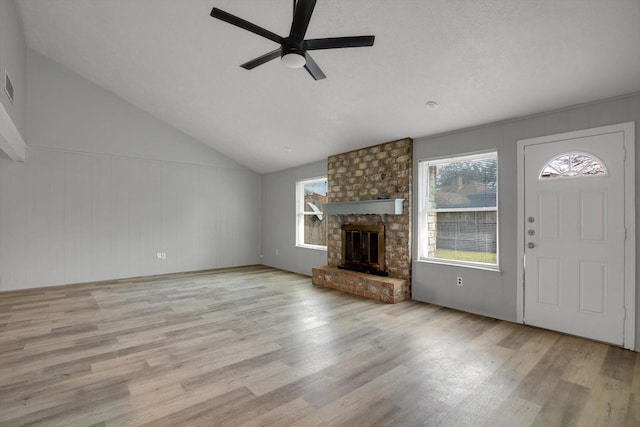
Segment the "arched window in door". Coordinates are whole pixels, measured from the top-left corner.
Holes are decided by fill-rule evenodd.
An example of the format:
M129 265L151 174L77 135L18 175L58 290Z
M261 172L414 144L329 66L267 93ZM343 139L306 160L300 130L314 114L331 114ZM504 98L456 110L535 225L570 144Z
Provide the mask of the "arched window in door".
M583 177L587 177L603 175L607 175L607 170L603 162L595 156L587 153L579 152L572 152L562 154L554 158L544 166L538 179L562 178Z

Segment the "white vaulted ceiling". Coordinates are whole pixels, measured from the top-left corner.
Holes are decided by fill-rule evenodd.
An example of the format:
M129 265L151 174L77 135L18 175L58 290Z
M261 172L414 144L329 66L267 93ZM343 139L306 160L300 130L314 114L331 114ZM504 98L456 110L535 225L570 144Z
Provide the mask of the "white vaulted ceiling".
M248 72L238 66L277 47L273 42L208 16L214 6L286 37L292 18L292 0L18 0L28 45L126 100L260 173L278 170L322 159L329 155L408 136L414 138L565 107L640 90L640 0L318 0L306 38L375 34L374 47L316 51L311 53L328 78L315 82L304 69L288 70L277 59ZM441 106L431 111L424 104L433 99Z

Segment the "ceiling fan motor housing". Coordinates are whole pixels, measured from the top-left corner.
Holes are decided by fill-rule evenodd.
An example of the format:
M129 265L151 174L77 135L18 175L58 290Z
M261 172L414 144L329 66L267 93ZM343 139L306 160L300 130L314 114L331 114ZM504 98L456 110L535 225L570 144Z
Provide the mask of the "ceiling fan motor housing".
M282 44L281 53L281 61L286 67L291 68L298 68L302 67L306 64L306 60L304 50L300 47L293 45L288 40Z

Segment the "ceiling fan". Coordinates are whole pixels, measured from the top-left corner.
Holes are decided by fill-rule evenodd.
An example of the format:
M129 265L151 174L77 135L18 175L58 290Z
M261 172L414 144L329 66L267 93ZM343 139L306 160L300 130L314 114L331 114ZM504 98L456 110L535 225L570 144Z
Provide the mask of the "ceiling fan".
M271 60L280 57L283 64L290 68L299 68L303 66L315 80L325 79L325 75L307 51L325 49L373 46L375 36L357 36L314 39L304 39L316 2L316 0L293 0L293 19L290 32L288 37L282 37L261 27L214 7L211 12L211 16L261 36L278 43L280 47L274 50L241 65L245 69L250 70Z

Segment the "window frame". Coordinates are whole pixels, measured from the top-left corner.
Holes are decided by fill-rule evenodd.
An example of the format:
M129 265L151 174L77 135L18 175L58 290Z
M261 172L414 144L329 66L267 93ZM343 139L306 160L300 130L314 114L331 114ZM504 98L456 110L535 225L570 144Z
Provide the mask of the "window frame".
M499 188L499 164L498 149L479 152L453 155L442 157L422 159L418 161L418 204L417 257L416 261L436 264L440 264L495 271L500 271L500 237ZM428 212L486 212L488 211L496 211L496 264L489 263L448 259L428 256L429 239L428 232ZM495 207L459 208L452 208L430 209L429 204L429 168L434 165L478 160L482 159L493 159L496 163L496 196Z
M304 220L305 216L317 215L319 213L305 211L304 190L305 185L310 184L323 182L327 182L327 194L328 192L328 176L321 176L317 177L298 179L296 182L296 212L295 210L296 222L295 246L303 248L327 251L327 245L318 245L308 244L304 242ZM326 218L326 214L322 211L322 215Z

